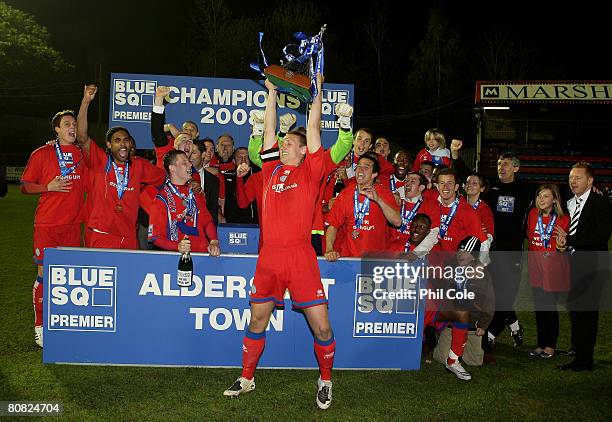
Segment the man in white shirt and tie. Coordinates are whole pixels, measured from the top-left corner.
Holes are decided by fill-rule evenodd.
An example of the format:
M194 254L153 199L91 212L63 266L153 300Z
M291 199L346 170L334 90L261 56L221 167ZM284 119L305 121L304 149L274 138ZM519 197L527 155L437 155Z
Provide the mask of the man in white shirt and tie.
M572 325L571 338L572 348L575 352L575 360L558 368L562 370L581 371L591 371L593 367L593 355L597 332L599 303L602 289L605 282L610 280L609 271L608 241L612 230L612 205L607 197L593 191L594 171L590 164L585 162L578 162L572 167L569 177L569 186L574 196L566 203L571 217L570 227L568 233L556 226L558 248L572 252L571 259L572 284L568 296L568 306ZM606 251L597 253L592 251Z

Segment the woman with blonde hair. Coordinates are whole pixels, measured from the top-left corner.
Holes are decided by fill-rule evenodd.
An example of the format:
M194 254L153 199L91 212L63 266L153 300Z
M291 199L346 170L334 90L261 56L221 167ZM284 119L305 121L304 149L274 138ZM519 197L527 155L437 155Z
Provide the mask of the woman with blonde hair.
M565 240L558 238L555 227L559 227L566 231L569 229L570 217L563 211L562 202L558 187L554 184L541 184L536 191L535 202L535 207L529 211L527 223L527 237L529 241L528 252L528 263L529 281L533 290L537 331L537 347L528 354L533 357L548 359L554 355L559 332L559 319L557 309L557 301L559 293L569 291L570 285L570 271L568 258L560 251L565 249Z

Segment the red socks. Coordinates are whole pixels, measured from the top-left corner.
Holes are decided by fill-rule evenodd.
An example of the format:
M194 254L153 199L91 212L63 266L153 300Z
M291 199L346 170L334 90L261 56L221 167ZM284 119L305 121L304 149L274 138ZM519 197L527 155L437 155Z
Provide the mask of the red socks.
M452 364L463 354L468 334L468 324L454 322L452 329L452 335L451 346L447 362L449 365Z
M261 333L253 333L247 329L244 336L242 349L243 351L242 364L243 368L242 373L242 377L250 380L253 379L256 367L265 345L265 331Z
M324 381L331 381L331 371L333 367L334 357L335 353L336 343L333 334L330 339L326 341L322 341L315 337L314 345L314 349L317 360L318 361L321 379Z

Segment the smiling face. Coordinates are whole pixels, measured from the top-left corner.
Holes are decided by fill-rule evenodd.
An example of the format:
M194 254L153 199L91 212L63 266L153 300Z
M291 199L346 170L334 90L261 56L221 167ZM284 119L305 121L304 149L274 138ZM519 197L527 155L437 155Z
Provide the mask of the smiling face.
M292 165L296 166L299 165L305 156L307 147L301 144L301 140L299 135L290 133L285 136L285 137L280 148L280 160L283 165Z
M445 204L449 205L455 198L456 193L459 187L460 186L456 183L454 175L448 174L443 174L438 177L437 185L440 197Z
M174 145L176 149L185 152L187 155L189 157L193 149L195 149L192 139L190 135L182 132L175 139Z
M485 188L481 185L479 176L474 175L470 175L467 179L465 183L465 189L466 193L470 196L478 196L483 192Z
M426 142L427 149L431 151L437 150L441 145L440 141L436 138L435 134L432 133L427 137Z
M73 144L76 140L76 120L73 116L69 115L64 115L60 120L58 125L54 129L58 137L60 144L67 145Z
M405 197L410 199L415 198L421 194L425 190L426 186L420 184L421 178L416 174L408 174L405 181L404 190Z
M554 197L553 192L549 189L542 189L538 194L536 200L536 205L538 209L544 212L549 212L552 210L554 202Z
M407 151L400 151L395 155L394 160L395 176L399 179L403 179L406 175L409 169L409 157Z
M130 151L131 146L132 148L132 142L129 135L126 131L122 130L118 130L113 133L109 141L106 142L106 145L109 150L115 161L122 164L126 163L129 157Z
M419 216L415 216L413 220L410 225L409 231L410 237L410 243L416 245L420 244L425 237L429 234L430 228L430 222L424 217Z
M374 170L374 162L368 158L364 158L360 159L356 167L356 179L357 183L360 187L369 186L371 185L378 174Z
M359 130L355 136L353 144L353 149L355 156L359 157L369 150L372 142L372 136L367 132L363 130Z

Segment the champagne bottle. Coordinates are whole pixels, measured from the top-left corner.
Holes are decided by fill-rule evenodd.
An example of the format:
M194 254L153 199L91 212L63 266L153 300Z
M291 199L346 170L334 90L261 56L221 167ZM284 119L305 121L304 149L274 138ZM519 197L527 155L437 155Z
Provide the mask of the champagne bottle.
M179 287L190 287L192 283L193 273L193 261L190 252L186 252L181 255L178 264L177 279L177 283Z

